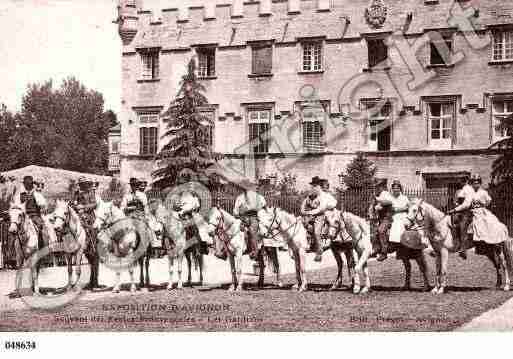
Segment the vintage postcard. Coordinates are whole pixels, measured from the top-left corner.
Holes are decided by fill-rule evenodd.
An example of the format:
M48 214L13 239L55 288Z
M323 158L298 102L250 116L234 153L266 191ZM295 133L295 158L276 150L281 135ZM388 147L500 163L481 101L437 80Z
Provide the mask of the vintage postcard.
M513 121L513 3L509 0L52 0L3 0L0 9L2 82L0 100L0 332L384 332L513 331L513 323ZM9 339L0 344L5 352L34 350L37 342Z

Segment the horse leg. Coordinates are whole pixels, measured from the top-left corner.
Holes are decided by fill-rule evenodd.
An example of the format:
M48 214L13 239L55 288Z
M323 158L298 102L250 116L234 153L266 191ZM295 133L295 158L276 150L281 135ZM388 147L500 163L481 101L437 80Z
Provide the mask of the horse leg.
M368 263L366 262L363 266L363 270L364 286L360 292L360 294L365 294L369 292L371 287L370 277L369 272Z
M32 284L34 293L38 294L42 294L40 292L38 281L38 279L40 268L40 266L38 262L35 266L35 268L31 266Z
M242 260L243 256L242 254L242 250L240 250L237 254L235 258L235 269L237 278L237 282L236 291L242 291L243 289L242 270Z
M441 263L441 254L439 250L436 250L436 270L435 281L435 285L431 292L431 293L436 294L437 294L440 287L440 283Z
M151 252L147 253L145 260L145 266L146 272L145 285L148 289L150 285L150 275L149 268L150 266Z
M403 290L408 291L411 289L411 264L409 259L404 259L402 260L405 270L405 282L403 288Z
M299 251L296 249L292 250L295 265L296 273L296 278L297 282L292 288L296 290L299 290L301 286L302 282L301 271Z
M130 277L130 283L131 283L130 287L130 291L131 293L135 293L137 289L136 284L134 273L134 269L136 265L136 263L130 263L129 265L129 269L128 269ZM133 258L133 253L134 251L132 247L129 251L127 258Z
M279 263L278 250L277 248L271 248L270 250L271 254L270 256L272 260L274 268L275 268L276 272L276 278L277 286L282 289L283 285L283 284L281 280L281 271Z
M420 257L416 258L416 261L420 271L421 271L423 278L424 284L423 291L426 292L430 290L430 285L427 272L427 263L426 258L424 254L423 253Z
M265 250L263 246L257 253L257 259L259 266L259 279L257 285L259 288L263 288L265 284L264 281L265 268L264 253Z
M441 248L440 253L441 264L440 281L440 287L438 291L438 294L444 294L445 292L445 288L447 285L447 276L448 266L449 252L447 248Z
M308 288L308 283L306 275L306 253L305 249L301 248L298 251L299 266L301 282L301 285L299 289L300 292L306 291Z
M68 283L66 287L67 292L68 291L73 287L73 283L72 279L73 275L73 256L70 254L66 253L65 257L66 257L67 266L68 278Z
M237 282L236 270L235 265L235 260L234 255L229 255L229 259L232 277L232 283L229 288L229 291L234 291L236 288L238 283Z
M169 279L167 290L172 290L173 288L173 274L174 258L172 254L170 253L168 253Z
M183 263L184 255L185 255L184 251L180 251L177 257L177 270L178 276L177 289L182 289L183 287L182 275ZM190 273L190 268L189 270L189 275Z
M144 288L144 254L143 256L137 260L137 261L139 265L140 272L139 279L139 284L140 288Z
M485 254L485 255L492 263L493 264L496 271L496 287L497 289L501 289L502 281L502 261L498 254L496 249L495 246L491 245L486 245Z
M332 252L337 264L337 267L338 271L337 276L330 289L331 290L339 289L342 283L343 275L343 262L340 251L336 249L332 246L331 249Z
M203 274L204 261L203 254L199 253L197 254L198 258L199 270L200 281L199 285L202 286L203 286L204 279Z
M184 253L186 259L188 271L187 284L188 287L192 287L192 258L191 258L193 250L191 248Z
M362 267L357 265L355 267L355 272L353 289L353 293L355 294L359 294L361 289L361 282L360 284L361 273ZM358 255L356 251L356 250L352 249L353 257L354 259L356 256L356 261L354 262L358 263L359 261Z

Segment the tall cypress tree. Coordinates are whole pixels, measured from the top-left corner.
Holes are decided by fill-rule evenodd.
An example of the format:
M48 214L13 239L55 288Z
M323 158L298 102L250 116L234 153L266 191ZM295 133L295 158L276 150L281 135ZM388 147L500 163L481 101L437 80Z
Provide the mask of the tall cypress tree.
M365 157L363 153L358 153L356 157L349 163L346 169L346 173L343 174L343 180L348 189L360 189L373 188L376 182L376 178L375 177L377 169L374 163Z
M154 187L163 189L175 185L178 173L186 168L192 170L196 175L201 177L206 169L212 165L218 156L213 154L209 141L210 126L214 125L208 117L199 112L200 107L208 105L208 101L204 93L206 88L198 81L195 71L195 62L193 58L188 65L188 73L182 77L179 92L163 115L163 120L167 126L167 130L162 137L168 139L167 143L163 146L156 159L157 170L153 171Z

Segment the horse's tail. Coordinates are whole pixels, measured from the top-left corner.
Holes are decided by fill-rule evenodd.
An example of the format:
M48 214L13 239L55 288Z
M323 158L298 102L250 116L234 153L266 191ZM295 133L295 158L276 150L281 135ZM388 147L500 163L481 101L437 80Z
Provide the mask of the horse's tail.
M504 256L506 263L506 269L508 272L510 280L513 279L513 238L508 237L508 239L507 240L503 242L503 250Z

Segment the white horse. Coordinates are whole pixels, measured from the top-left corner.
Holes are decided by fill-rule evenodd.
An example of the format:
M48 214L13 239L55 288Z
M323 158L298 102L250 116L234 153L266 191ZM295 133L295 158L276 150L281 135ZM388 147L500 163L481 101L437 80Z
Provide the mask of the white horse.
M23 256L25 260L29 258L39 250L43 248L41 248L42 243L39 243L38 230L32 220L27 216L25 206L24 204L11 202L10 207L8 211L10 219L9 233L18 237L19 242L23 251ZM42 233L46 237L49 245L53 244L57 242L57 237L49 220L49 216L42 216L46 233ZM38 279L40 267L40 260L35 265L35 267L29 263L26 264L30 266L32 283L31 285L32 289L36 294L40 294Z
M112 238L112 234L108 233L110 227L117 222L127 218L122 210L110 202L99 201L95 213L95 220L93 228L99 231L98 236L98 246L108 253L114 252L115 256L119 258L127 258L131 261L135 251L140 243L140 239L133 228L121 234L120 238ZM130 277L130 292L135 292L137 288L134 276L134 269L135 263L131 262L128 266L128 270ZM120 293L121 277L121 272L119 268L113 265L116 276L116 281L112 291L115 293ZM141 265L141 273L143 269Z
M247 249L244 233L241 230L241 221L230 214L226 211L217 207L213 207L210 211L208 217L208 221L206 224L206 233L200 228L200 235L204 236L204 241L208 243L211 242L206 236L212 237L220 243L222 247L226 250L230 263L232 275L232 283L229 289L231 291L243 291L242 264L242 258Z
M430 241L436 255L437 274L435 286L431 292L435 294L443 294L447 285L447 273L449 254L460 250L461 238L454 237L451 229L455 226L452 222L452 218L421 199L416 199L412 201L407 218L406 229L416 225L424 230ZM513 253L511 249L511 239L509 239L509 243L505 242L497 244L492 244L481 242L479 245L482 250L483 255L487 256L492 262L497 272L497 286L499 289L502 284L502 272L504 272L505 277L503 290L508 291L510 288L510 277L513 272ZM472 245L476 245L475 241Z
M364 294L369 292L371 285L368 264L368 260L372 252L372 246L370 238L370 224L362 218L348 212L342 212L336 208L325 213L325 218L328 225L328 236L332 243L348 243L352 246L353 262L355 265L355 271L353 291L354 294ZM363 278L364 285L362 289L360 282L360 277ZM342 271L339 264L339 276ZM340 253L337 254L340 258Z
M275 237L278 233L285 241L292 253L295 262L297 283L293 288L301 292L306 291L308 287L305 265L306 265L306 251L308 247L307 233L305 228L301 219L281 209L274 207L268 207L258 211L259 227L259 234L265 238L270 238Z
M77 283L79 282L81 274L81 267L83 255L87 248L87 233L82 225L78 215L68 202L61 200L57 200L55 210L51 215L54 220L54 228L57 234L64 234L69 229L72 238L71 242L66 243L69 249L65 254L67 262L68 274L68 282L67 289L74 288ZM72 281L73 263L73 259L75 259L75 267L76 280L74 284Z

